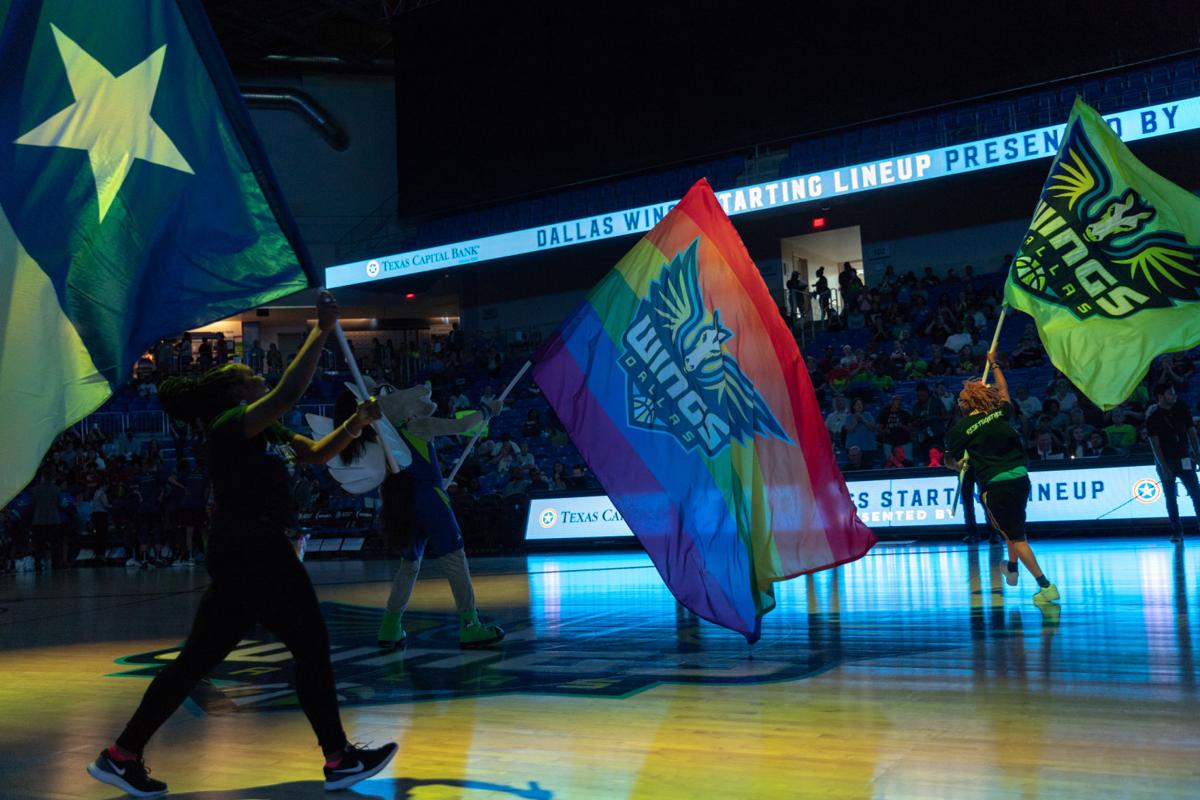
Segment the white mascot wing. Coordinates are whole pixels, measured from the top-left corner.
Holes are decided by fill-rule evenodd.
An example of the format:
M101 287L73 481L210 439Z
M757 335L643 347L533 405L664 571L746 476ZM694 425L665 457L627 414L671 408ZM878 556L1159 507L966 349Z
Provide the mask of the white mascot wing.
M339 456L335 456L326 464L331 474L346 491L352 494L363 494L371 491L382 483L387 474L386 460L382 449L376 442L364 442L363 452L358 460L352 464L346 464ZM310 413L305 415L306 422L318 439L334 431L333 419Z
M379 439L380 443L391 451L394 460L400 471L406 468L412 463L412 456L408 447L392 423L385 414L374 426ZM360 403L367 399L354 383L345 382L345 386L349 389ZM370 380L369 389L373 387L374 381Z

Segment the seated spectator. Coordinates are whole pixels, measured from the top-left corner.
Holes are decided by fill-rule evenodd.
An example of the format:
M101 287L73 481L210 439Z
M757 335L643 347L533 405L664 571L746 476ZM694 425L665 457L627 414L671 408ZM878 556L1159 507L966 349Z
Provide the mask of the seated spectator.
M1157 373L1152 369L1151 374L1156 376L1155 383L1167 380L1172 382L1177 393L1184 392L1187 388L1190 379L1195 372L1195 368L1190 358L1183 352L1163 355L1157 362Z
M1069 382L1065 379L1060 379L1056 381L1053 397L1058 403L1060 409L1065 413L1069 414L1079 403L1078 397L1071 389Z
M560 491L567 489L566 481L568 477L565 464L561 461L555 461L553 465L552 472L548 479L551 490Z
M1105 436L1101 431L1093 430L1089 436L1087 445L1085 449L1084 457L1095 457L1117 455L1116 451L1108 445Z
M481 405L488 406L492 400L496 399L496 392L495 385L489 383L486 387L484 392L481 397Z
M1045 359L1045 352L1034 325L1031 323L1026 326L1021 338L1013 349L1010 357L1012 366L1019 368L1037 366L1043 363Z
M919 328L921 334L934 342L944 342L958 327L948 306L944 305L944 297L943 302L939 304L938 308L929 314L927 318Z
M911 410L912 418L913 442L921 452L926 452L929 445L942 441L946 431L947 412L942 403L931 394L927 385L920 382L916 387L916 399Z
M1111 423L1103 429L1108 445L1119 453L1128 453L1137 441L1138 429L1126 421L1126 411L1119 406L1111 410Z
M961 374L973 374L978 372L982 369L982 365L978 362L975 356L971 345L966 345L961 348L958 354L958 367L957 371Z
M891 454L887 460L883 463L883 468L905 468L913 466L913 462L906 457L905 447L901 445L891 448Z
M522 442L520 446L520 452L515 458L515 465L523 467L532 468L536 466L535 458L529 449L528 443Z
M847 394L855 395L854 384L860 384L857 394L861 394L863 387L867 388L869 397L873 397L880 392L888 393L894 388L894 380L890 375L877 369L879 359L876 355L864 361L857 372L850 379L851 387L847 389Z
M942 347L934 344L931 348L931 355L927 363L926 374L933 376L940 376L953 373L956 369L944 358L944 351Z
M1070 423L1070 418L1068 414L1062 410L1058 400L1054 398L1048 398L1043 404L1043 416L1049 420L1049 425L1052 431L1060 437L1065 437L1066 430Z
M954 410L958 408L956 396L949 392L946 387L944 382L938 381L933 384L931 392L935 399L941 403L947 412L947 423L949 423L950 415Z
M928 449L925 462L928 467L944 467L944 451L936 445L931 445Z
M851 412L845 420L844 433L844 443L847 451L857 448L863 453L869 462L874 462L878 454L878 443L876 433L878 427L874 417L865 407L861 398L856 398L853 403Z
M529 483L526 491L530 492L539 491L549 491L551 487L544 475L535 467L529 468Z
M825 424L831 436L835 442L840 443L841 441L846 418L849 413L848 403L846 397L841 394L834 395L834 410L829 413L825 418Z
M842 355L838 363L838 365L848 370L851 370L858 366L859 359L854 350L849 344L842 346Z
M1089 431L1083 425L1071 425L1068 430L1068 440L1066 448L1066 452L1069 458L1081 458L1086 457Z
M499 455L500 449L500 443L497 439L491 438L486 438L476 444L475 453L480 459L486 462L494 459Z
M888 357L889 362L888 367L887 374L894 378L899 378L904 376L908 372L909 362L910 360L901 341L897 341L894 345L891 353Z
M970 326L964 323L959 329L959 332L948 336L942 346L948 351L961 354L962 348L973 345L974 341Z
M832 346L826 346L821 356L817 361L817 370L823 373L827 373L839 364L835 359L834 352Z
M1086 442L1087 438L1096 427L1088 423L1085 419L1084 409L1080 406L1076 406L1069 414L1069 418L1068 429L1076 427L1082 428L1084 433L1084 441Z
M877 343L885 342L891 340L892 336L890 332L886 327L882 315L878 313L872 315L871 320L871 341Z
M1021 383L1016 388L1013 403L1028 420L1035 420L1042 412L1043 406L1040 400L1036 397L1030 394L1027 384Z
M911 452L912 442L912 432L911 428L912 414L901 406L902 398L898 395L893 395L888 406L881 411L879 418L881 437L889 452L893 452L896 447L902 447L906 453Z
M525 439L533 439L542 435L543 427L538 411L534 408L530 408L522 425L522 434Z
M1065 454L1063 450L1054 440L1051 434L1047 431L1041 431L1036 435L1033 447L1029 448L1028 455L1030 460L1061 460L1065 458Z
M829 392L830 388L825 376L819 367L817 361L810 356L805 359L807 369L814 391L818 398L818 402L823 404L826 399L825 395Z
M909 379L921 379L929 376L929 363L917 352L908 363L907 372L905 377Z
M574 490L581 490L587 488L587 478L582 465L577 464L572 467L570 476L566 480L567 488Z
M517 466L513 466L509 472L509 479L503 488L502 495L507 496L526 492L529 488L530 482L527 476L526 468Z
M1149 456L1153 453L1149 435L1145 427L1140 427L1137 432L1137 437L1134 443L1129 450L1129 455Z
M850 471L861 470L870 468L870 464L864 461L864 456L860 447L852 446L847 449L845 457L839 467L844 471Z
M456 393L452 391L449 401L449 411L453 414L463 410L468 410L472 407L469 399L465 392L460 391Z

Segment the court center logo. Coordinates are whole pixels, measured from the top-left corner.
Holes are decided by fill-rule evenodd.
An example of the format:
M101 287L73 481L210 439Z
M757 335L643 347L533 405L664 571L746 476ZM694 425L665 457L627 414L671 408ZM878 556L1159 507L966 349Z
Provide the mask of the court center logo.
M727 345L736 334L722 323L720 309L706 307L699 280L698 239L663 266L658 279L652 282L622 337L624 348L619 361L627 376L628 420L632 427L669 434L688 452L700 446L709 458L724 450L734 439L744 445L752 435L766 435L792 442Z
M392 652L381 651L375 642L383 610L326 601L321 606L329 636L339 702L344 705L387 704L506 694L590 696L623 699L663 683L720 685L761 683L809 678L845 663L881 658L895 658L970 645L970 630L963 625L961 638L944 624L915 624L911 617L888 622L871 621L879 637L842 637L843 628L867 624L865 618L845 613L804 613L803 624L785 625L755 645L754 659L749 659L743 637L707 624L690 614L645 615L644 610L617 604L610 608L587 605L587 613L538 620L506 617L494 618L508 632L504 640L485 649L460 649L458 615L407 611L404 616L406 645ZM298 709L293 658L284 644L256 628L190 694L191 707L215 714ZM117 661L125 669L109 677L150 679L179 656L179 646L128 656Z
M1089 140L1081 119L1077 117L1070 127L1034 215L1033 222L1014 260L1015 285L1041 299L1069 309L1080 321L1097 315L1113 319L1125 318L1146 309L1165 308L1200 299L1200 249L1189 244L1181 232L1165 227L1171 223L1132 187L1116 185L1111 171Z
M1143 478L1135 482L1133 486L1133 495L1135 499L1144 504L1149 504L1158 500L1161 494L1161 486L1159 482L1150 478Z

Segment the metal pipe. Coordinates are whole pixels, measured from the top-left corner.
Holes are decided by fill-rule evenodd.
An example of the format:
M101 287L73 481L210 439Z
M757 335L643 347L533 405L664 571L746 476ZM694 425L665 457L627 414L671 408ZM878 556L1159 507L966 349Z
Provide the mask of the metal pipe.
M290 87L248 87L241 88L242 96L249 107L288 110L298 114L312 124L335 150L344 151L349 146L349 137L344 128L308 94Z

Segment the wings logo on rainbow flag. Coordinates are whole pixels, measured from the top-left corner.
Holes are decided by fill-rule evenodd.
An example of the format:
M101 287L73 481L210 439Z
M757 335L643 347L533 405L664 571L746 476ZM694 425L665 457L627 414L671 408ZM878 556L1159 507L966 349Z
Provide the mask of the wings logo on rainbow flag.
M537 355L533 375L589 465L679 601L699 616L758 640L762 616L774 607L773 583L858 559L877 541L858 518L835 459L804 361L755 265L707 182L702 179L610 272Z

